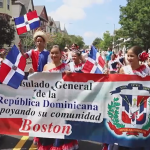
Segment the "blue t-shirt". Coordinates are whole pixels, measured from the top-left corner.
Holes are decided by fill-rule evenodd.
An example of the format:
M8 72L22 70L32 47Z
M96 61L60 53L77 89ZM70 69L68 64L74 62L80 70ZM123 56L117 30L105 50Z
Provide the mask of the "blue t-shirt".
M111 60L111 55L113 54L112 51L108 51L106 56L106 60L109 61Z

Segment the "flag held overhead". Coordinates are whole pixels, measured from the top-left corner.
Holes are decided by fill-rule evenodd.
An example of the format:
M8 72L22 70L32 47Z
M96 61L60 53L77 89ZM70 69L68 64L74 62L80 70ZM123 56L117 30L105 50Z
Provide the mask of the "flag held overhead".
M31 30L33 30L39 27L40 27L40 20L37 14L36 9L35 11L29 12L23 16L21 16L17 18L14 19L18 35L25 33Z
M17 47L14 45L11 49L7 56L6 55L6 59L3 62L0 69L0 82L9 86L16 89L18 88L24 78L24 70L26 66L26 60L19 51Z

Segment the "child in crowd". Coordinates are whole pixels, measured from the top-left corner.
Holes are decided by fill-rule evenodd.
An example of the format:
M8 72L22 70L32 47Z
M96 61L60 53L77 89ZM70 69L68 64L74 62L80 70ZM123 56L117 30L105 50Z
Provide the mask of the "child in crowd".
M48 52L45 48L48 40L48 38L45 32L39 29L37 30L36 31L33 36L33 39L35 43L36 47L36 49L33 49L25 53L24 53L21 42L19 44L20 51L25 58L28 59L26 58L31 58L32 62L32 68L30 68L29 72L31 73L35 72L39 72L43 71L43 68L45 64L47 64L48 61L50 61L48 57L49 55L49 50Z

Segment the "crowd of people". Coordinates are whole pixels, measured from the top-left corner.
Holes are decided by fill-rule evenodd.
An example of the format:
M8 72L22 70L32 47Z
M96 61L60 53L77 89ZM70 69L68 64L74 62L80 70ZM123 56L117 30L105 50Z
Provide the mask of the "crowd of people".
M27 59L27 58L31 58L32 62L32 68L29 69L29 73L38 72L56 72L60 73L65 72L66 74L75 73L83 73L82 70L83 66L86 61L87 60L89 51L85 52L81 51L77 44L72 44L72 46L70 47L65 47L63 51L60 49L58 45L54 45L51 49L50 51L46 50L47 37L45 32L41 30L37 30L34 34L33 39L35 43L37 49L33 49L25 53L24 52L21 42L20 42L18 46L23 56ZM106 63L104 73L107 74L117 74L115 73L123 74L138 75L142 77L147 77L145 76L150 75L150 70L148 61L149 57L149 56L141 47L137 46L134 46L128 50L127 53L127 61L125 58L125 53L124 55L121 49L116 55L111 48L108 48L108 50L105 54L103 58L105 59ZM41 138L35 137L33 143L38 146L38 150L76 150L79 148L78 143L78 141L74 139L59 139ZM103 144L103 150L107 150L107 149L111 150L128 149L133 149L131 148L127 148L119 146L119 144L112 144L110 145L107 143ZM138 148L135 149L138 150Z
M106 55L106 64L107 68L105 72L105 73L112 74L123 74L138 75L142 77L147 77L145 76L150 75L150 71L149 64L150 66L149 59L149 54L139 46L132 46L127 52L127 59L125 56L125 52L124 55L121 49L118 53L119 54L115 54L110 47L109 49L108 47L108 52L104 55Z

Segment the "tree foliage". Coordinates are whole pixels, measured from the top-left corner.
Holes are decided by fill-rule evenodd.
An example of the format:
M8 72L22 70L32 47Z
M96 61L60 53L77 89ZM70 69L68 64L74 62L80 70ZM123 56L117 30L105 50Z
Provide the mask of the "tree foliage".
M59 45L59 46L62 50L66 45L70 45L71 41L69 37L65 34L64 35L60 33L55 34L57 35L50 35L49 40L47 47L49 49L51 49L53 45Z
M85 44L84 41L83 37L74 35L68 35L71 40L71 44L74 43L75 43L81 48L83 48Z
M95 38L94 42L93 40L93 44L96 48L100 48L100 44L102 40L103 39L96 37L98 38Z
M89 49L89 45L84 45L83 49Z
M7 21L4 17L0 16L0 48L2 48L5 43L6 45L10 46L15 37L15 30L14 25L11 25L10 22Z
M48 38L47 49L49 50L51 49L53 45L59 45L60 49L64 49L66 46L70 46L74 43L75 43L81 48L83 48L85 44L82 37L80 36L70 35L58 33L54 35L48 34ZM35 44L32 38L32 36L28 36L28 37L23 39L23 45L29 49L34 47Z
M28 49L26 50L31 49L35 47L35 44L33 40L33 38L30 34L30 36L28 36L22 39L22 43L24 47L24 49Z
M121 6L120 8L121 16L120 14L120 19L119 24L120 22L121 26L123 37L130 38L132 39L127 43L126 44L127 46L140 45L147 49L150 47L150 11L149 6L150 8L150 0L127 0L127 5L124 7Z
M106 50L109 48L107 47L112 47L113 37L110 33L109 31L106 31L103 35L102 39L98 37L93 41L93 45L97 48L102 50Z
M82 37L80 36L70 35L58 33L56 35L50 36L48 44L48 48L50 48L54 45L60 45L58 46L62 49L64 49L65 46L70 46L74 43L75 43L81 48L83 48L85 44Z
M112 37L109 31L106 31L103 35L102 41L100 43L100 47L102 50L106 50L109 48L107 47L112 47L113 37L113 35Z

